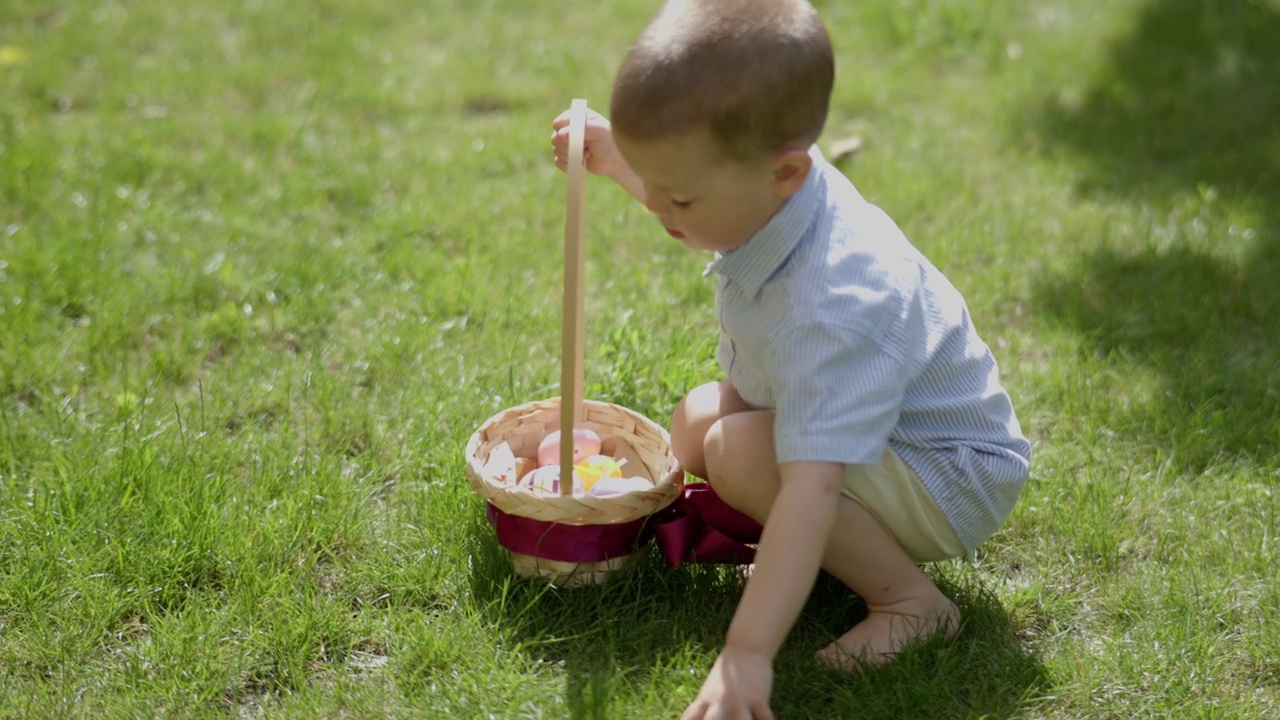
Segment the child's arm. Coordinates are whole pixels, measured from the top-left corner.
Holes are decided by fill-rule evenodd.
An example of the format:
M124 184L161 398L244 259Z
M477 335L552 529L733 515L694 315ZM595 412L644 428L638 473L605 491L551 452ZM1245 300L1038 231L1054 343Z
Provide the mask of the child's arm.
M781 465L781 479L779 492L768 518L756 554L755 567L731 624L725 647L754 651L772 659L796 620L813 587L834 522L843 483L843 466L835 463L793 462Z
M626 162L614 143L609 121L598 113L588 110L584 137L584 160L587 171L610 178L643 204L646 200L643 183ZM565 111L553 121L552 143L557 167L564 171L567 166L569 135L569 111Z
M772 661L811 592L835 520L843 479L843 467L839 464L815 462L794 462L781 465L781 487L768 517L756 555L755 567L727 633L726 644L696 699L683 716L687 720L700 720L704 717L739 717L744 711L756 718L772 718L768 705L772 679Z

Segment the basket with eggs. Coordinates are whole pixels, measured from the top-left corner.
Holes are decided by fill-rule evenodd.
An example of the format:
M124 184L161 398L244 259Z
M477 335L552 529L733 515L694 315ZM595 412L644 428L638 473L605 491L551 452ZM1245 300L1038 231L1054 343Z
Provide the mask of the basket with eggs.
M602 584L622 570L643 550L651 535L646 520L678 499L683 489L683 471L672 453L668 431L650 419L617 404L583 399L583 208L585 192L583 145L587 103L575 99L571 105L562 330L561 397L527 403L501 411L482 423L466 445L466 474L471 488L486 500L486 514L519 577L542 578L558 585Z

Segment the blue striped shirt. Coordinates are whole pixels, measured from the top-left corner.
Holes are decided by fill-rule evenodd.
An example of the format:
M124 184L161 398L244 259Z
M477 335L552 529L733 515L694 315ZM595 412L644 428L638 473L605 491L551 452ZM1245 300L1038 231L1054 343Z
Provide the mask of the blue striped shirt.
M749 404L776 411L775 438L778 462L817 461L845 464L876 464L890 446L916 471L967 551L994 534L1013 508L1028 475L1031 447L1022 433L992 353L975 330L964 299L950 281L921 254L882 210L866 201L849 181L813 148L814 165L802 188L748 241L735 250L719 254L706 270L719 276L715 305L720 322L718 359L729 380Z

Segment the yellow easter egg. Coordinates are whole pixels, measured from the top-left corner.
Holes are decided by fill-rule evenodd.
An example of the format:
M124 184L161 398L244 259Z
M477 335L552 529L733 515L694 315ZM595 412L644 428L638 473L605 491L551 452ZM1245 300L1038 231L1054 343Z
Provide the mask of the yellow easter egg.
M575 477L581 481L585 490L590 491L591 487L599 480L603 478L610 478L621 477L621 464L611 456L597 454L588 457L574 466Z

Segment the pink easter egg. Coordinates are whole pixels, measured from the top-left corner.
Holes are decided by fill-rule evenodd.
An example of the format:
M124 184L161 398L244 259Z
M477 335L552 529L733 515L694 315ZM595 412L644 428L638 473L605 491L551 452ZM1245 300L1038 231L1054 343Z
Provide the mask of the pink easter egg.
M573 433L573 460L575 464L587 457L598 454L601 448L601 439L598 434L588 428L574 428ZM539 465L559 464L561 447L560 438L561 434L558 430L550 433L543 439L538 448L537 457Z

